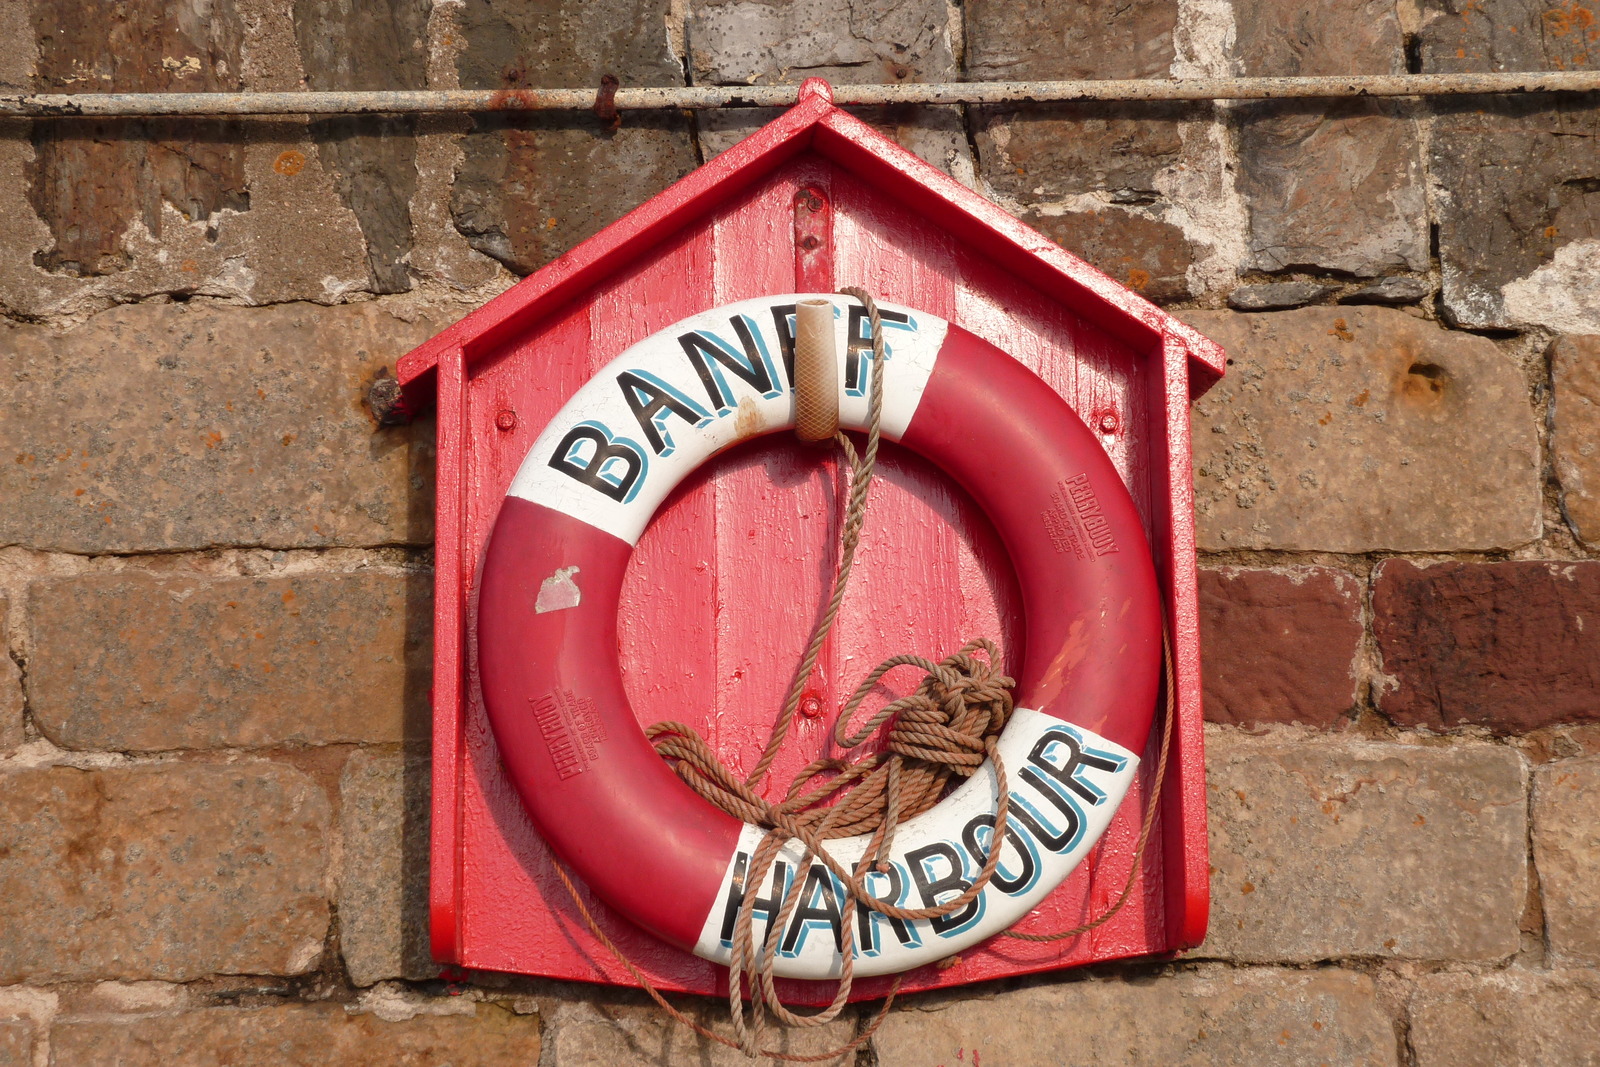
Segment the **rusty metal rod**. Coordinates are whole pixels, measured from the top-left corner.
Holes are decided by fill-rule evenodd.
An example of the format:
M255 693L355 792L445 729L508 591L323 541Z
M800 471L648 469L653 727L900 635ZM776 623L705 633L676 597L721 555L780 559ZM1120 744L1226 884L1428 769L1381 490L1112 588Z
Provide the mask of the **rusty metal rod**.
M1550 72L1102 80L878 84L834 86L835 102L841 105L934 104L1099 101L1190 101L1545 93L1600 91L1600 71ZM270 115L588 110L596 104L594 89L451 90L285 92L0 94L0 116L122 116ZM798 85L618 88L614 104L621 110L700 109L791 106L798 100Z

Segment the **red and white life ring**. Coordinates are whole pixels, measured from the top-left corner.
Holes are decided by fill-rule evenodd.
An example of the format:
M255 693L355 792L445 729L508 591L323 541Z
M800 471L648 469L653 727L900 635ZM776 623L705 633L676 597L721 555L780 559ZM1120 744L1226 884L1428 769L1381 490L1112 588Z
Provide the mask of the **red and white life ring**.
M534 823L552 849L606 904L671 944L726 964L749 856L764 832L717 810L682 783L646 740L628 704L618 660L617 608L629 554L662 500L695 466L740 440L792 426L793 309L799 299L833 299L841 360L841 423L863 430L873 361L863 309L846 298L800 294L747 300L693 316L630 347L575 393L533 444L504 500L483 565L478 618L480 684L502 759ZM994 523L1013 563L1024 601L1025 639L1014 714L998 743L1009 777L1011 819L999 866L988 888L958 914L919 922L896 922L862 909L858 916L856 975L895 973L949 956L1016 923L1066 877L1103 833L1132 779L1149 732L1159 684L1161 611L1150 552L1135 506L1103 449L1067 404L1032 372L982 339L927 312L880 303L888 346L882 434L926 457L968 490ZM896 829L889 873L871 875L870 891L907 907L932 906L960 893L982 866L995 823L998 782L988 763L935 807ZM793 842L758 892L755 936L761 944L789 879L806 878L799 906L780 936L776 972L783 977L826 978L839 975L842 888L818 861L802 872ZM848 870L862 856L865 838L833 841L829 851Z

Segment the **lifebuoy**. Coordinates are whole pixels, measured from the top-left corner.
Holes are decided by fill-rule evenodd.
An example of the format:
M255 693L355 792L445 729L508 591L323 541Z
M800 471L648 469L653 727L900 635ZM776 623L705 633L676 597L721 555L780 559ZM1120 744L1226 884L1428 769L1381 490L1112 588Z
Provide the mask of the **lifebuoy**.
M484 700L504 764L534 823L553 851L608 905L671 944L727 964L735 915L745 891L757 892L755 937L778 936L777 975L826 979L840 972L843 888L819 861L798 871L802 851L794 841L773 867L769 885L746 887L743 873L762 831L717 810L682 783L644 738L627 701L617 657L617 614L628 556L661 501L696 465L741 440L792 425L793 308L800 299L834 300L841 361L841 424L865 428L868 375L875 372L864 309L846 298L799 294L742 301L693 316L628 348L576 393L536 439L502 503L483 565L478 614L479 666ZM995 346L927 312L880 303L887 340L883 435L925 456L967 489L994 522L1015 568L1024 602L1025 640L1013 715L998 744L1009 778L1011 816L999 866L988 887L958 914L906 923L860 909L854 971L861 976L903 971L956 953L1014 924L1058 885L1098 840L1131 782L1149 731L1159 685L1161 610L1150 552L1134 503L1093 435L1052 388ZM889 872L868 875L873 894L909 908L953 900L982 866L996 822L997 778L988 763L939 804L896 829ZM787 884L804 877L798 908L784 930L767 932ZM829 852L848 869L861 857L866 838L831 841Z

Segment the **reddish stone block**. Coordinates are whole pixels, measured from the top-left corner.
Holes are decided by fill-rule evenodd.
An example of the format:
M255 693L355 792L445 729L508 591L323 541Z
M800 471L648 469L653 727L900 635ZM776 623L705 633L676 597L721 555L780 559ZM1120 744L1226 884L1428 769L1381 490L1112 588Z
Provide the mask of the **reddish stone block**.
M1442 973L1419 978L1409 1003L1410 1043L1416 1067L1503 1067L1508 1064L1594 1066L1600 1059L1600 972L1580 969L1533 970L1512 968L1485 974Z
M1205 709L1208 721L1236 724L1285 723L1331 726L1349 714L1356 694L1355 663L1362 634L1360 585L1353 576L1319 566L1282 570L1253 570L1229 568L1199 572Z
M1392 1026L1380 1005L1372 977L1336 968L1310 970L1206 968L1152 980L1127 976L1039 985L976 996L920 1001L912 1009L892 1011L871 1043L879 1067L959 1067L1115 1064L1183 1064L1187 1067L1220 1067L1243 1064L1335 1064L1365 1067L1389 1067L1397 1062Z
M1553 433L1551 442L1556 471L1561 484L1563 513L1576 536L1590 546L1600 547L1600 335L1559 337L1549 350L1553 392Z
M1425 568L1401 559L1383 563L1374 582L1374 630L1384 671L1392 681L1378 693L1379 710L1399 724L1439 729L1467 725L1485 726L1498 733L1520 733L1558 723L1600 722L1600 562L1443 563Z

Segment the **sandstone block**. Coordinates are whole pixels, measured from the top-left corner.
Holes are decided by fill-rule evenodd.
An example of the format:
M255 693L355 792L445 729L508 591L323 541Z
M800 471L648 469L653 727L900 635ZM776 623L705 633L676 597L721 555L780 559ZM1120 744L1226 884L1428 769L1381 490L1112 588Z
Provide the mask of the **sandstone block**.
M326 1064L356 1067L520 1067L540 1061L539 1017L519 1017L496 1007L462 1004L467 1012L442 1015L425 1014L391 1023L370 1014L349 1015L340 1005L314 1004L252 1009L218 1009L184 1012L174 1016L106 1017L58 1022L51 1032L54 1061L89 1067L160 1067L177 1062L193 1067L319 1067Z
M1528 391L1518 368L1486 338L1447 332L1395 309L1375 308L1311 308L1272 314L1194 311L1181 316L1227 348L1233 364L1226 377L1193 407L1198 533L1202 549L1270 549L1350 552L1484 549L1520 545L1540 535L1540 449Z
M1552 448L1557 472L1561 485L1563 511L1575 534L1587 544L1600 547L1600 335L1560 337L1551 347L1550 358L1554 395Z
M33 1067L33 1024L27 1020L18 1018L0 1019L0 1067Z
M130 751L275 745L286 742L396 742L426 731L430 669L431 596L427 577L358 573L229 579L173 578L124 573L37 582L32 587L31 622L34 652L28 686L36 721L43 732L62 748Z
M241 120L208 123L211 143L183 144L175 123L138 123L140 133L157 133L155 145L111 123L87 137L79 124L42 123L34 131L36 156L29 190L35 209L52 230L53 245L39 254L40 267L83 275L107 274L127 266L122 238L136 218L157 237L161 234L164 202L179 208L190 221L205 222L221 210L249 211ZM162 5L136 0L103 21L82 19L69 5L42 0L31 5L39 48L34 77L40 86L70 92L90 68L101 76L100 91L239 91L242 87L244 26L231 7L204 21L184 17L183 4L163 13ZM185 56L185 61L166 68L163 57ZM95 173L103 180L93 184L73 179Z
M1484 745L1431 748L1362 742L1298 744L1262 741L1214 731L1207 736L1213 907L1209 935L1199 952L1235 960L1304 962L1360 956L1455 960L1500 959L1517 951L1526 890L1526 801L1521 757L1506 748Z
M7 383L9 409L0 426L0 544L83 553L193 550L218 545L311 546L430 542L432 536L434 443L431 420L377 433L363 406L365 387L379 371L446 324L419 318L401 319L370 302L332 308L288 305L263 309L146 305L117 308L64 331L29 325L0 330L0 379Z
M429 764L425 758L374 755L363 751L352 756L341 778L341 825L345 852L338 895L342 952L353 984L364 987L386 978L428 979L436 976L441 968L431 960L428 937L429 801Z
M22 744L24 737L24 702L19 669L9 654L8 643L5 639L5 625L8 618L8 602L0 596L0 756Z
M1482 975L1440 974L1420 978L1410 1003L1410 1040L1417 1067L1495 1067L1511 1064L1563 1065L1569 1067L1600 1064L1600 974L1594 971L1530 971L1515 969Z
M653 1067L739 1067L752 1062L741 1052L697 1035L668 1018L652 1004L628 1004L591 1000L561 1002L548 1012L546 1025L547 1067L586 1067L604 1064L638 1064ZM768 1035L768 1046L799 1055L818 1055L843 1046L855 1036L854 1020L847 1012L846 1017L813 1029L775 1030ZM725 1036L733 1035L725 1002L705 1002L689 1009L689 1014L702 1024ZM840 1067L857 1062L853 1054L818 1061L826 1067Z
M89 771L58 767L0 773L0 893L13 914L29 916L0 939L0 983L122 979L186 981L209 974L293 974L307 971L319 957L330 914L324 892L329 814L328 800L310 777L278 764L217 765L173 763Z
M1559 963L1600 967L1600 759L1590 758L1542 765L1535 773L1532 813L1532 839L1550 951Z
M1356 693L1355 661L1363 633L1360 584L1352 575L1318 566L1282 570L1220 569L1199 572L1205 713L1209 721L1247 725L1274 722L1332 727L1349 716Z
M1442 729L1464 725L1486 726L1498 733L1519 733L1558 723L1600 721L1600 629L1586 621L1600 618L1600 563L1511 562L1487 564L1446 562L1423 568L1402 559L1383 562L1374 577L1373 626L1383 671L1393 681L1377 693L1378 709L1401 725Z
M626 115L619 130L608 131L598 118L534 114L478 116L462 144L464 156L453 186L451 208L456 227L477 250L526 275L610 223L694 168L696 163L686 121L679 113L633 113ZM463 43L457 62L461 87L522 90L554 85L596 85L601 73L611 73L627 86L681 85L684 71L671 49L666 27L674 6L667 0L560 0L533 6L513 0L467 0L457 20Z
M882 1067L929 1067L933 1064L1020 1067L1089 1067L1102 1064L1184 1064L1199 1067L1254 1063L1380 1065L1396 1063L1396 1043L1391 1023L1380 1009L1370 977L1342 970L1288 971L1266 968L1241 970L1208 969L1141 981L1089 980L1063 982L985 996L916 1001L892 1013L871 1043Z

